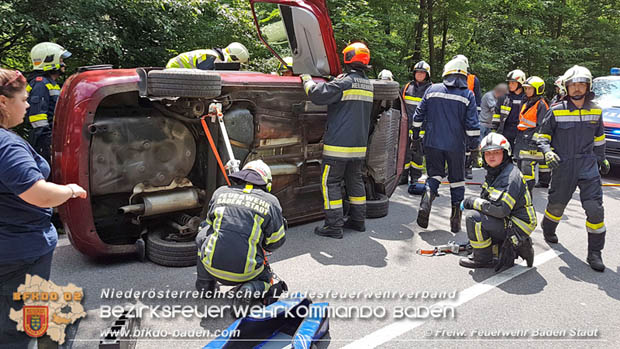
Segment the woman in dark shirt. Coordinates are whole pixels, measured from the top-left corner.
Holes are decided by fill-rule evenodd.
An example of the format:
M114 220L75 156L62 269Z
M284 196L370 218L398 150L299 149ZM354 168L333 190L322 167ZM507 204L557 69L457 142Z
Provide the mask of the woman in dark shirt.
M20 72L0 69L0 340L0 348L26 348L32 339L24 333L16 330L16 323L9 318L10 308L20 312L24 302L13 301L12 295L25 280L27 274L36 275L47 280L50 274L53 251L59 236L51 223L52 207L58 206L72 198L86 198L87 194L85 190L76 184L58 185L45 181L50 173L50 166L28 143L9 129L22 123L28 107L26 87L26 81Z

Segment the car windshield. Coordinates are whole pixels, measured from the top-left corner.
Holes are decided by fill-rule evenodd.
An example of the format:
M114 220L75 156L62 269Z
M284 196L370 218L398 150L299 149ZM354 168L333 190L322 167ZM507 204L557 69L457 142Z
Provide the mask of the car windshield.
M594 92L596 96L596 101L601 107L605 108L616 107L620 107L620 77L616 79L598 79L594 80L593 87Z

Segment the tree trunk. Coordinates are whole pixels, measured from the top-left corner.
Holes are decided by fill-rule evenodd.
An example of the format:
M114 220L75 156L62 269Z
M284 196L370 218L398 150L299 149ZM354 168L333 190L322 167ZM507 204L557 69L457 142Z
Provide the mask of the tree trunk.
M448 24L447 15L445 11L444 12L442 16L442 41L440 55L439 65L442 66L445 64L445 51L447 43Z
M419 0L419 4L420 4L418 20L416 26L415 32L414 51L412 60L414 64L421 59L421 50L423 33L423 29L425 18L426 4L426 0Z
M429 54L429 63L431 67L431 71L436 71L435 67L434 48L434 33L433 10L433 0L428 0L427 4L428 28L428 32Z

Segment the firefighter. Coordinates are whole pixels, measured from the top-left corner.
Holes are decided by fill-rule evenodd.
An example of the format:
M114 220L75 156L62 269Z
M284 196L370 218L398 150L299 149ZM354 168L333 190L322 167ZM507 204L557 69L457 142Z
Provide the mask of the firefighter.
M369 69L370 53L366 45L358 41L349 45L343 50L344 62L348 71L329 82L315 83L309 74L301 74L304 90L314 104L328 106L326 129L323 139L324 143L321 182L325 213L324 226L315 228L316 235L341 239L343 235L343 228L356 230L361 232L365 231L366 193L362 176L365 160L373 101L373 87L365 72ZM343 215L343 206L341 184L343 177L350 204L349 217L345 222Z
M527 186L531 194L535 184L535 170L536 164L541 163L545 164L539 168L539 181L540 185L548 185L550 178L550 171L544 160L544 155L538 149L536 142L537 132L546 114L549 107L544 97L545 87L544 79L536 76L532 76L525 81L523 85L527 99L526 103L522 107L519 116L518 132L515 142L515 150L514 152L517 157L519 166L527 183Z
M443 83L433 84L426 92L414 114L412 129L414 142L419 139L420 128L425 124L426 132L423 140L428 178L426 182L427 186L420 203L417 219L417 225L427 229L432 203L438 194L438 187L445 174L445 162L448 166L448 179L450 183L452 210L450 219L451 231L455 233L460 231L461 215L460 204L464 196L465 151L474 149L478 146L480 133L475 98L472 92L467 89L467 64L459 59L453 59L445 65L443 73Z
M526 76L524 72L517 69L508 73L507 80L509 90L508 94L498 100L495 109L495 113L493 116L493 130L505 136L511 144L511 148L515 149L515 139L518 131L517 127L519 123L519 116L522 106L526 100L526 96L522 84L526 81Z
M555 88L555 94L552 99L550 103L552 105L553 105L559 102L563 99L566 94L566 91L563 84L563 77L559 76L556 80L554 84Z
M249 59L249 52L243 44L237 42L233 42L223 49L219 48L209 49L201 49L183 53L169 60L165 68L182 68L208 70L215 70L215 63L228 62L232 62L247 63Z
M259 292L263 293L269 290L274 276L265 259L265 251L273 252L285 243L285 222L279 201L274 195L270 194L272 181L271 169L261 160L255 160L246 164L241 171L234 173L229 176L233 184L229 186L222 186L215 191L210 202L206 220L207 226L195 237L198 250L197 276L196 287L198 291L215 292L217 288L217 282L230 286L240 285L250 293ZM212 296L205 293L206 297Z
M470 70L469 62L467 57L461 54L454 56L454 59L460 59L464 61L467 65L468 69L467 81L467 85L468 89L474 93L475 101L476 99L477 112L480 113L481 109L482 95L480 87L480 83L479 79L476 75L469 72ZM468 151L466 153L466 172L465 176L468 180L473 178L473 169L474 162L478 163L478 152L473 153Z
M558 243L556 229L562 217L565 208L577 187L579 187L581 202L586 214L586 228L588 235L588 248L587 261L594 270L602 272L605 268L602 259L601 252L605 243L606 228L604 222L604 210L600 174L607 174L611 167L605 156L605 136L601 108L592 101L594 94L592 90L592 75L586 67L575 65L565 73L563 83L568 94L562 101L552 106L546 115L539 134L538 141L539 148L543 151L547 163L553 171L547 206L541 226L545 240L550 243Z
M406 106L406 113L408 120L410 130L411 128L415 111L426 91L431 85L431 76L430 65L424 61L420 61L414 65L414 79L405 85L401 92ZM414 193L418 180L421 176L424 168L423 159L423 150L420 141L413 142L410 137L406 153L405 166L401 179L402 184L409 183L408 193ZM420 131L420 140L424 137L425 130L422 128Z
M536 212L532 204L531 197L522 174L512 161L510 144L504 136L496 133L491 133L482 140L480 147L483 157L484 166L487 172L480 197L469 197L463 201L462 209L474 210L466 215L466 226L468 237L473 248L473 255L468 258L463 258L458 262L461 266L469 268L489 268L495 266L496 270L514 265L515 256L520 256L527 261L528 268L533 265L534 253L530 236L537 224ZM495 264L491 247L496 244L501 244L499 264Z
M69 58L71 53L58 44L47 42L37 44L33 47L30 54L33 67L33 72L29 75L26 89L29 94L28 99L28 103L30 107L27 112L27 117L32 129L28 140L37 153L41 155L48 163L51 163L51 147L52 125L55 109L61 89L59 85L56 81L65 70L65 66L64 59Z

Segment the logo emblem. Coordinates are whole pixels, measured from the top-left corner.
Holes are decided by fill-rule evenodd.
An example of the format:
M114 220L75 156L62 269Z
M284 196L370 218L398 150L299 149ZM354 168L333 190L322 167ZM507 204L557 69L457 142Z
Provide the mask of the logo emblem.
M23 306L23 318L24 330L29 336L34 337L40 337L45 334L48 328L48 306Z

